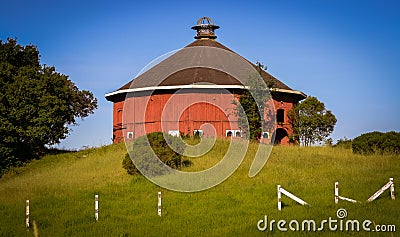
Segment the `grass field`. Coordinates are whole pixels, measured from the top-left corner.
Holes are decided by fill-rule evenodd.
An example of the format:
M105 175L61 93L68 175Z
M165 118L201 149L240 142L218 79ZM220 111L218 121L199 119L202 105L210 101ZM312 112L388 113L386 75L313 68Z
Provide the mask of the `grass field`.
M13 172L5 175L0 180L0 236L33 236L33 230L27 231L25 227L25 200L30 199L31 222L35 221L40 236L281 236L285 235L302 236L308 235L321 236L341 236L345 235L366 236L400 236L400 194L396 200L391 200L387 191L372 203L364 202L393 176L397 194L400 187L400 156L364 156L352 154L351 150L327 147L274 147L266 165L260 173L252 179L247 176L256 146L252 144L244 161L235 173L223 183L209 190L193 193L182 193L161 189L143 177L127 175L121 164L125 151L124 143L72 153L47 156ZM267 230L263 232L257 229L257 222L268 214L268 220L298 220L313 219L318 223L330 217L337 220L336 211L340 208L345 208L348 213L347 219L372 220L371 229L380 224L391 224L396 226L396 232L387 233L344 231L331 232L326 225L324 232L296 231L280 232L275 225L273 231ZM217 162L229 142L220 139L215 149L203 157L192 159L193 165L184 169L188 171L204 169ZM277 211L277 195L276 188L277 184L308 202L311 206L302 206L283 196L284 207L282 211ZM340 195L362 201L358 204L342 201L334 205L334 181L340 182ZM163 198L162 217L157 216L157 191L162 191ZM99 222L94 219L94 194L99 194Z

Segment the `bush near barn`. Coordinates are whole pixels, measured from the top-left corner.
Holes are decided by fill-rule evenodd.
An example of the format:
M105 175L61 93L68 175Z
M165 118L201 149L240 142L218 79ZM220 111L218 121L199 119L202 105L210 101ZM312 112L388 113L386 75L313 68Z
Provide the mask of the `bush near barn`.
M393 131L384 133L375 131L375 132L366 133L359 136L355 138L352 142L352 149L354 153L363 154L393 154L397 155L400 154L400 132Z
M137 163L145 164L145 168L149 170L149 173L155 176L160 175L155 167L157 167L161 164L157 162L152 162L150 158L155 154L164 164L170 167L178 170L185 166L189 165L188 160L183 159L182 155L184 150L184 145L179 138L169 135L165 135L160 132L154 132L139 138L133 142L132 149L129 149L129 153L126 154L124 159L122 163L124 169L126 169L127 173L131 175L140 174L139 170L137 168L133 163L131 159L136 159ZM169 147L169 145L173 146L174 150ZM150 143L150 147L148 146Z

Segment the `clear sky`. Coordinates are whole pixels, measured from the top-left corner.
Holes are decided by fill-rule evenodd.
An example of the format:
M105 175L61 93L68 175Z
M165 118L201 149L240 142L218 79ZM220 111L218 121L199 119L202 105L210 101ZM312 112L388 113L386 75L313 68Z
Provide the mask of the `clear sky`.
M115 90L132 79L150 61L165 53L181 48L192 42L195 33L191 28L201 16L210 16L221 28L216 31L218 41L253 62L259 60L268 66L268 72L292 88L317 97L336 115L338 122L332 135L334 141L344 137L353 138L368 131L400 131L400 1L381 0L371 1L366 0L322 1L318 0L246 1L107 1L58 1L42 0L32 1L14 0L1 2L0 11L0 39L15 38L23 45L31 43L38 46L41 56L41 63L55 66L57 71L70 76L80 89L91 90L98 99L99 108L90 116L74 127L69 137L61 142L60 147L78 150L84 146L97 146L111 143L112 131L112 103L105 100L104 94Z

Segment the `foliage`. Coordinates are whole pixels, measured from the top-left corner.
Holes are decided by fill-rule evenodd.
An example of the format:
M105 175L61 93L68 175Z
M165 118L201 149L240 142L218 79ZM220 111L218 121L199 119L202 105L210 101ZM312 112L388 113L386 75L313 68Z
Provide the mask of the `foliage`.
M7 39L6 43L0 40L0 86L1 90L0 99L0 172L10 167L19 165L33 158L37 158L44 153L45 145L50 145L58 143L68 135L70 125L76 124L76 118L85 118L97 108L97 101L91 92L84 90L79 90L75 84L65 75L56 72L55 68L40 64L39 50L34 45L20 46L15 39Z
M139 170L136 168L131 159L129 155L129 153L126 153L122 162L122 167L126 170L129 175L140 174Z
M347 149L351 149L352 147L352 141L351 139L347 139L346 137L342 139L340 139L338 140L334 146L334 147Z
M299 140L304 146L308 146L325 141L329 135L333 132L334 127L337 121L336 118L331 111L326 109L324 103L320 102L316 97L309 96L291 109L288 114L291 123L293 128L292 140Z
M352 148L354 153L365 154L400 154L400 132L393 131L384 133L375 131L369 133L363 134L355 138L352 143Z
M269 83L266 85L262 78L258 75L250 75L245 86L247 87L239 97L238 100L231 101L236 107L234 108L234 112L238 119L238 123L239 125L246 135L247 138L254 141L258 141L260 138L262 133L262 129L266 127L266 124L262 115L264 115L265 111L265 103L270 99L270 95L268 90L273 84ZM261 71L267 67L262 64L258 62L256 64L258 73L261 74Z
M126 154L122 164L123 164L123 168L127 170L127 173L131 175L135 174L139 174L140 172L137 168L132 161L132 159L135 159L136 163L148 170L150 175L163 175L156 172L155 166L159 168L160 164L151 160L154 154L166 165L174 169L180 170L183 167L189 165L189 162L182 157L184 149L184 145L181 141L180 138L165 134L165 139L163 133L159 132L154 132L147 135L148 136L143 136L135 140L133 146L132 150L127 154ZM169 146L171 145L173 149ZM150 147L147 145L150 144Z

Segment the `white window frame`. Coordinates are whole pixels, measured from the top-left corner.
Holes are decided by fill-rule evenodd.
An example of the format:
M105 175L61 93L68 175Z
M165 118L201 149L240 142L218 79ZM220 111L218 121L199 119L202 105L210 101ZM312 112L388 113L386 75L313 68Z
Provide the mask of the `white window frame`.
M169 135L177 137L180 137L180 134L179 130L169 130L168 133Z
M270 137L270 133L268 132L262 132L262 138L267 139L271 138ZM266 137L263 136L266 134Z
M195 130L197 129L193 130L193 135L194 135L198 132L200 137L202 137L204 133L203 134L203 130Z
M231 138L232 137L242 137L243 135L242 130L226 130L226 137L228 137L228 133L231 132L232 134ZM240 133L240 136L237 136L237 133Z
M130 131L131 132L127 132L127 138L129 139L133 139L134 137L134 132Z

